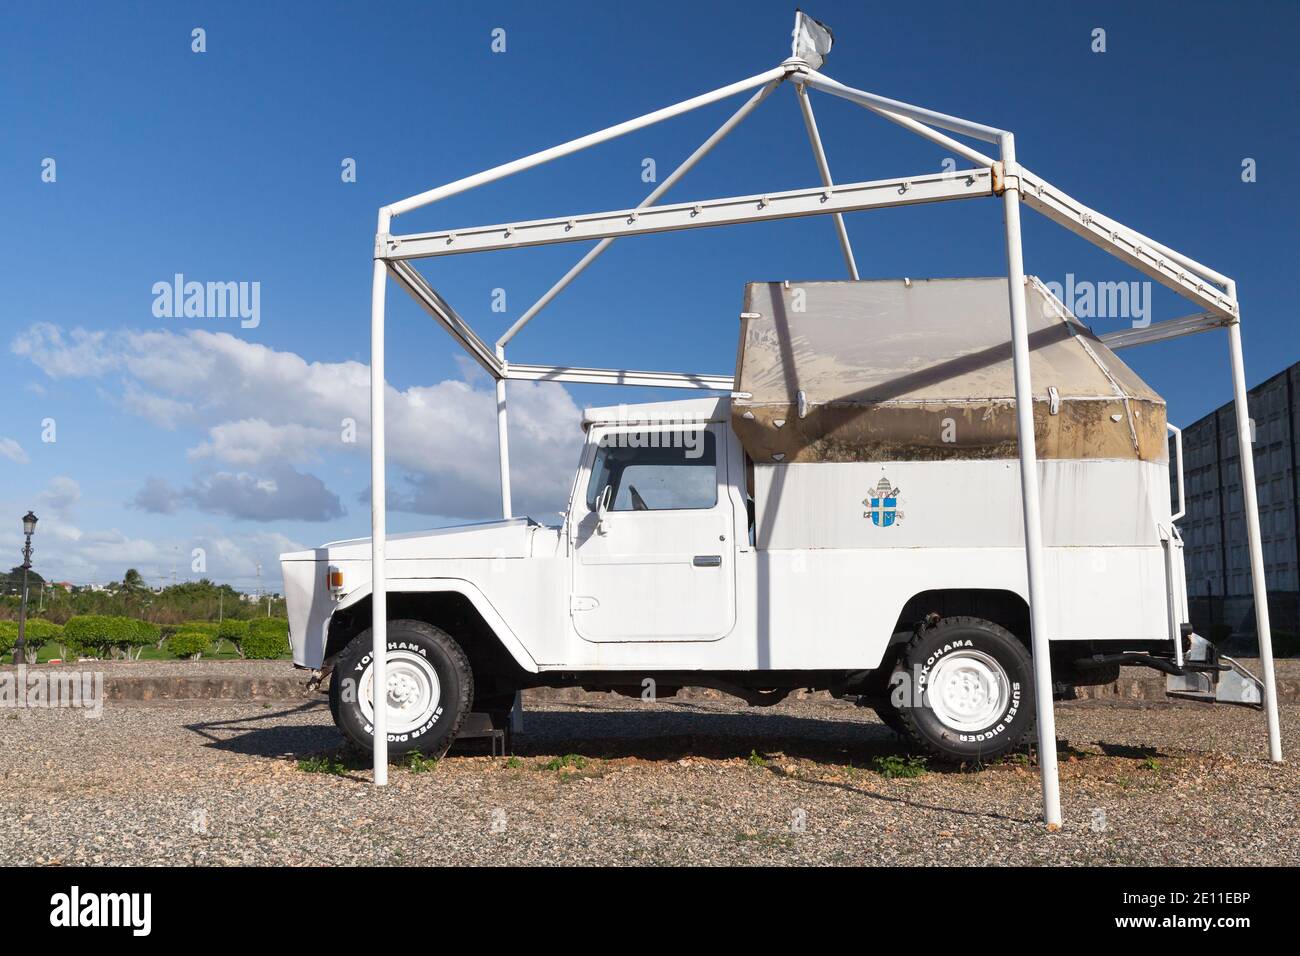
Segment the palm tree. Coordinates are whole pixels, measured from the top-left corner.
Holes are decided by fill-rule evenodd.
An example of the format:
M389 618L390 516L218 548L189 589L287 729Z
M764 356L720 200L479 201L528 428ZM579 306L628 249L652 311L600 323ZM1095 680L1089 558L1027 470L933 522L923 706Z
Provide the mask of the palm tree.
M123 590L129 592L138 592L148 590L148 586L139 571L133 568L128 568L123 576L122 585Z

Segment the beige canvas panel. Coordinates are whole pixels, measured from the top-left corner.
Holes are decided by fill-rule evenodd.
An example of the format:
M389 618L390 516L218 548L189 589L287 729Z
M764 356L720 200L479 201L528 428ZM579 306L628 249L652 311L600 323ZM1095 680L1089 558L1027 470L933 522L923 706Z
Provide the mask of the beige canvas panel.
M1017 457L1008 297L1005 278L974 279L753 283L746 288L732 424L756 461L854 461ZM1044 458L1135 458L1162 462L1167 456L1164 401L1032 278L1026 285L1038 455Z

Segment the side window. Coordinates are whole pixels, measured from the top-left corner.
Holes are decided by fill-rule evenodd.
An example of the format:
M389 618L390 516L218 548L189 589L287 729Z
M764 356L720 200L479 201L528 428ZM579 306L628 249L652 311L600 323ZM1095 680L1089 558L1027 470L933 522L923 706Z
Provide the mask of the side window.
M717 503L717 454L715 433L704 429L679 428L671 431L609 433L602 437L593 466L587 492L588 509L595 512L604 487L612 488L610 511L709 509Z

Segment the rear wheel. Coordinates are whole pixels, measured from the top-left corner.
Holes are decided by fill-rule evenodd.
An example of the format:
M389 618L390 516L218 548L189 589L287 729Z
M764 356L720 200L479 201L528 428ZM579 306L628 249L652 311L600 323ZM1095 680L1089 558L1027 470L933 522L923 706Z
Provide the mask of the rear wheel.
M457 642L443 630L418 620L394 620L387 623L386 687L380 696L386 707L386 734L390 754L400 754L416 750L426 753L442 752L451 744L469 714L473 697L473 677L467 657ZM349 739L366 749L373 749L373 675L372 632L368 628L350 642L337 659L330 687L330 705L336 724Z
M1034 694L1031 657L1023 644L1001 626L971 617L950 617L918 632L906 646L901 659L905 672L903 703L897 710L904 737L913 744L942 759L954 761L991 760L1017 747L1034 727Z

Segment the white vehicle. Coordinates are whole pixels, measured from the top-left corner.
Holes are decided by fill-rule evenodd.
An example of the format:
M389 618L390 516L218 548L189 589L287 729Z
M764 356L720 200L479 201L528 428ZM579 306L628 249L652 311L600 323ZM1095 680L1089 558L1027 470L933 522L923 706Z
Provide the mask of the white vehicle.
M684 685L718 688L762 706L801 688L825 690L871 707L913 745L952 761L990 759L1019 744L1033 728L1035 714L1007 279L754 283L746 291L732 397L587 409L586 438L562 524L548 527L525 517L387 538L387 736L390 752L444 750L473 710L502 716L524 687L570 686L668 698ZM1177 518L1181 513L1181 461L1176 462L1179 510L1172 508L1169 448L1163 400L1032 277L1025 281L1042 511L1054 693L1115 680L1120 665L1143 664L1169 674L1172 692L1258 705L1261 687L1190 631ZM294 662L328 674L334 719L349 739L372 744L371 541L360 538L282 557Z

